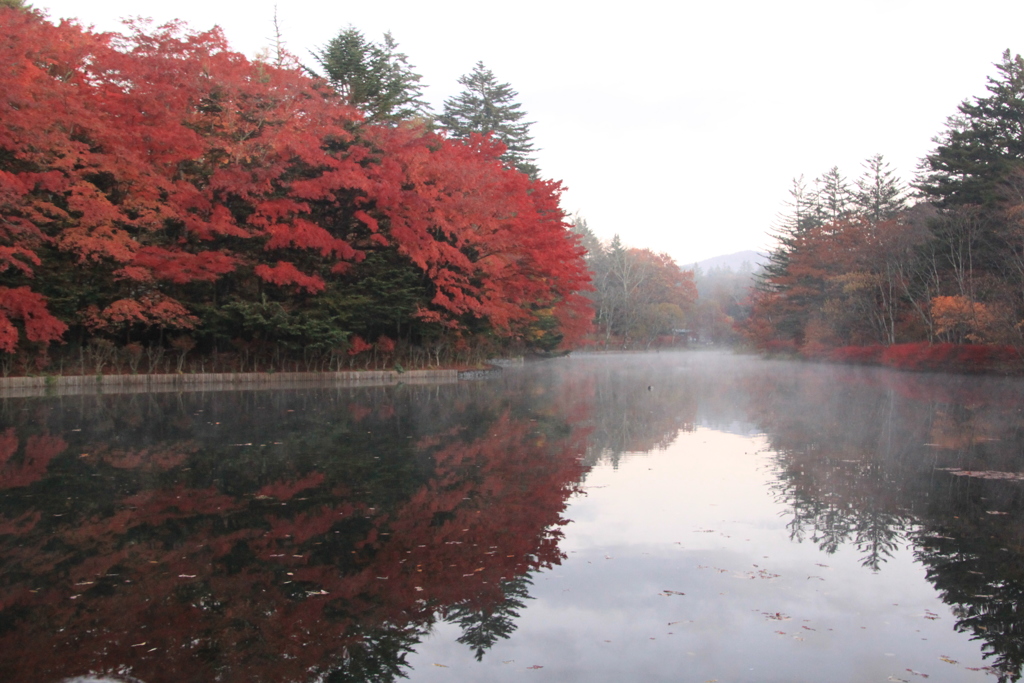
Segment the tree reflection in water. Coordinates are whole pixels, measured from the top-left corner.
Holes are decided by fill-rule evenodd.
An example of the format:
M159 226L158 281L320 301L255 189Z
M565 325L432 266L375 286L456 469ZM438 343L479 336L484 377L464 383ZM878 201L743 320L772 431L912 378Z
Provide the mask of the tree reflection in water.
M439 622L452 623L477 660L514 631L535 574L562 562L559 544L566 505L590 466L665 447L697 427L765 433L771 460L770 482L794 542L811 542L827 553L855 547L865 571L882 572L897 549L909 547L957 618L956 628L978 639L999 681L1018 681L1024 660L1024 482L983 474L1021 471L1024 392L1019 381L928 376L868 370L690 355L575 359L481 384L382 388L0 400L0 679L17 683L91 673L135 676L142 680L391 681L408 673L407 656Z
M445 613L446 620L457 624L463 632L457 641L470 647L478 661L482 660L485 653L498 641L509 637L516 628L514 620L520 616L517 610L525 608L525 600L530 599L528 590L532 582L527 575L501 581L502 600L485 604L476 604L471 600L458 603L448 608Z
M0 441L0 678L11 683L94 673L130 675L143 680L390 681L405 674L407 655L440 618L458 623L478 657L515 628L513 619L527 594L529 572L560 563L561 511L583 475L586 431L572 420L573 401L554 395L539 402L513 383L498 387L484 385L86 397L3 401Z
M790 367L787 373L755 373L744 379L752 414L768 435L775 471L774 493L787 507L788 527L794 541L810 540L829 554L850 543L861 553L863 566L877 572L898 547L909 546L926 569L928 578L957 617L956 629L980 641L993 673L1002 681L1019 681L1024 660L1024 485L1020 480L986 478L985 472L1021 472L1023 426L1021 382L984 378L927 376L881 371ZM965 469L980 476L961 476Z

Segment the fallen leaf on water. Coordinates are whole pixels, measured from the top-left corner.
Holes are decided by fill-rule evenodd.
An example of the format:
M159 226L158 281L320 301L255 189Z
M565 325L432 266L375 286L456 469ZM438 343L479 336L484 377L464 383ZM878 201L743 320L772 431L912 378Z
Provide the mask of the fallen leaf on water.
M676 595L683 596L686 594L685 593L678 591L670 590L666 589L659 595L671 596L672 595Z
M450 668L446 665L440 664L438 663L434 663L434 666L444 668Z
M958 664L958 660L952 659L944 655L939 655L939 659L945 662L952 664Z
M544 667L540 665L534 665L526 668L529 669L540 669Z
M930 675L907 668L906 671L910 672L911 674L919 676L923 678L928 678L931 676Z
M792 618L779 612L774 613L766 612L761 612L767 619L774 620L788 620Z

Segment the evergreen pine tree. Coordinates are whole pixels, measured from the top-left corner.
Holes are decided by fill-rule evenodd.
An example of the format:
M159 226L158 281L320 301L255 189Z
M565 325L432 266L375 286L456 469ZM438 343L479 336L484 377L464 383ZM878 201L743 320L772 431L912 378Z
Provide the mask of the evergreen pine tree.
M580 243L587 252L586 258L588 263L594 258L599 256L602 252L600 241L595 234L589 227L585 218L578 215L574 217L573 224L571 228L572 232L580 237Z
M837 166L834 166L815 181L816 188L815 195L821 221L827 223L835 223L849 217L852 211L854 197L846 180L840 172Z
M474 133L485 134L490 133L508 148L501 160L533 178L537 177L539 171L532 156L535 152L529 130L532 123L522 121L526 114L520 110L521 104L514 101L518 94L508 83L499 83L493 73L478 61L472 72L461 77L458 82L465 87L462 93L445 101L443 114L439 118L439 123L446 128L454 138L467 138Z
M996 65L999 75L987 79L989 95L959 104L960 115L951 117L947 123L947 130L936 139L937 148L925 158L923 172L915 184L921 191L941 207L964 205L994 205L1000 200L1001 186L1015 171L1024 168L1024 58L1007 50L1002 54L1002 62Z
M820 225L822 212L818 202L819 196L808 188L803 175L792 179L789 194L789 199L785 204L787 212L777 217L776 224L774 230L776 234L792 234L801 233Z
M383 44L378 44L366 39L362 32L349 25L319 51L313 53L326 78L347 103L363 111L369 122L393 122L429 116L429 106L422 98L421 76L414 71L406 55L398 51L398 45L390 33L385 33Z
M857 189L854 194L853 201L866 218L873 223L891 219L907 208L906 193L899 180L881 154L877 154L867 159L863 164L865 170L856 183Z
M786 203L787 211L778 217L772 231L779 245L769 253L768 260L758 278L756 286L762 290L775 289L771 279L783 276L788 272L790 255L801 235L821 225L824 211L819 204L819 195L808 188L802 175L793 179L789 192L790 198Z

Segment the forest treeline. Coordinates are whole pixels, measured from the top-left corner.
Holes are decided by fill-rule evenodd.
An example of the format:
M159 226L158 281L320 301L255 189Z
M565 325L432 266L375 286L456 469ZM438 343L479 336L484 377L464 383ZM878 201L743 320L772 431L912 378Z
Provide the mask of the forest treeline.
M881 362L902 367L979 367L1016 361L1024 344L1024 115L1024 59L1007 51L988 82L986 95L964 101L935 140L935 148L924 160L910 187L904 186L879 154L865 162L862 175L852 183L835 167L808 186L801 178L794 181L786 213L776 228L778 243L753 293L749 317L741 324L746 337L763 350L850 361Z
M179 23L160 27L131 23L124 34L98 34L67 21L54 25L40 13L5 1L0 6L0 367L3 372L149 372L195 370L333 369L402 363L412 366L466 363L498 353L553 350L577 345L590 328L589 275L581 245L559 205L560 183L541 178L516 93L480 63L459 82L466 88L435 120L422 98L420 78L390 35L377 44L350 27L313 54L317 63L307 68L277 45L255 61L231 51L220 31L192 32Z
M582 217L577 216L572 227L586 251L586 261L593 287L589 295L594 310L593 329L587 341L592 346L603 349L650 349L655 342L673 345L686 343L691 331L687 326L693 322L698 294L693 270L684 270L668 255L650 250L625 246L617 233L609 243L601 243Z

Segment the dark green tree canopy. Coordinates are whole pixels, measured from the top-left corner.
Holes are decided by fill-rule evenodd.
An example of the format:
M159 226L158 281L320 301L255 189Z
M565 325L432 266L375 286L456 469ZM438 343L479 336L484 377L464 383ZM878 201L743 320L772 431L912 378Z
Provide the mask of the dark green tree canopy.
M398 121L430 116L430 107L422 98L421 76L415 72L406 55L398 51L398 44L388 32L380 44L367 40L359 30L349 26L313 55L323 71L323 75L346 101L364 112L370 122Z
M917 187L940 206L977 205L993 205L999 201L1001 184L1024 165L1024 58L1007 50L1003 53L1001 62L996 65L999 74L988 79L988 95L965 101L959 105L960 115L951 117L947 122L947 129L935 139L938 147L924 159L922 175L918 178Z
M478 60L472 72L461 77L458 82L465 87L462 93L445 101L443 114L439 118L439 123L446 128L454 138L468 138L472 133L485 134L490 133L508 148L502 157L503 161L536 179L539 171L532 156L535 152L529 130L532 123L521 120L527 115L521 109L521 104L515 101L518 96L509 83L499 83L493 73Z

